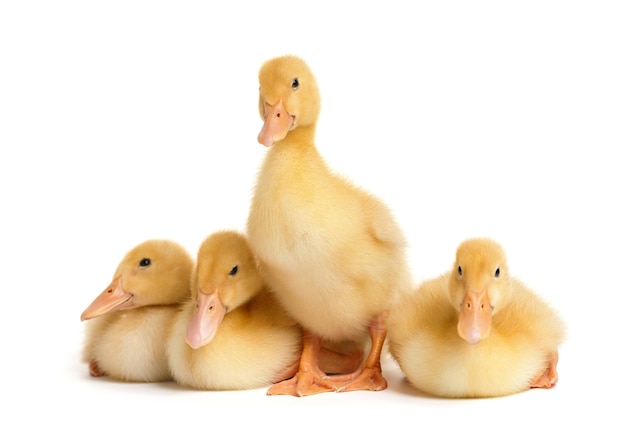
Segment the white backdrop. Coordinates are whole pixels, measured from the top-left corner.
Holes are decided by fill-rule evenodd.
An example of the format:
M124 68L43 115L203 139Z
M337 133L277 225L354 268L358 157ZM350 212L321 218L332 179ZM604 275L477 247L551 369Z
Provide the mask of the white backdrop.
M147 432L268 432L292 435L334 431L424 433L516 434L576 431L618 435L626 430L613 397L623 394L624 272L624 208L626 124L626 15L620 2L589 1L463 2L333 2L328 7L312 2L146 2L128 0L101 2L3 2L0 6L0 141L2 306L1 330L4 412L0 427L24 436L37 429L96 434ZM384 367L391 386L382 393L332 393L303 398L265 396L265 389L240 392L193 392L168 384L123 384L91 378L79 357L84 333L79 314L109 282L117 264L127 250L147 238L170 238L183 243L193 254L205 236L223 228L244 229L254 179L267 149L255 142L261 123L257 110L257 71L265 59L291 52L306 59L318 78L323 100L316 145L332 167L386 200L406 232L415 283L448 270L460 240L487 235L503 243L512 273L529 284L559 310L568 324L569 338L561 351L558 387L498 399L453 401L428 398L411 389L391 361Z

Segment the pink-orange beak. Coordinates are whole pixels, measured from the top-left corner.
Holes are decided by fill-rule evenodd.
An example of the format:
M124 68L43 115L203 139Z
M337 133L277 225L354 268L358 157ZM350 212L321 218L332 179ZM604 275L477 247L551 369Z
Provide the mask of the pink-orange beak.
M81 315L81 321L83 321L119 310L133 306L133 295L124 291L122 284L121 277L120 277L113 280L111 284L99 295L96 298Z
M489 298L486 290L479 292L468 289L461 305L457 331L462 338L471 344L475 344L489 335L492 317L492 308L490 304Z
M217 333L219 327L226 313L227 309L220 300L217 292L206 294L200 291L198 295L195 308L191 318L188 324L185 336L187 342L192 348L196 349L211 342Z
M285 138L287 134L292 127L295 117L289 114L286 110L281 99L274 105L270 105L265 101L265 116L263 126L258 136L258 142L268 147Z

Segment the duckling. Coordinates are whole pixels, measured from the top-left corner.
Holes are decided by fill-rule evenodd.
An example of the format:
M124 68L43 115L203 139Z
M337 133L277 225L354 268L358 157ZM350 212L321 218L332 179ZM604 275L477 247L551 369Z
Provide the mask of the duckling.
M82 312L81 321L87 321L85 343L83 349L83 360L89 364L89 372L93 377L108 376L116 380L131 382L151 382L171 380L164 344L167 337L167 328L179 306L190 295L190 276L194 261L190 254L179 244L169 240L151 239L138 245L126 253L113 275L113 282Z
M271 290L289 314L303 326L305 339L298 371L294 377L273 385L268 391L269 395L284 394L302 396L331 391L369 390L376 391L385 389L388 384L382 374L380 359L386 334L385 317L396 295L410 289L412 285L405 253L405 239L389 208L379 199L330 169L315 146L315 131L321 103L316 79L305 61L296 56L288 55L266 60L259 72L259 109L263 124L257 140L269 149L258 174L247 222L247 231L251 247L259 260L262 272ZM370 350L360 369L349 374L329 375L319 368L320 347L327 341L353 343Z
M421 391L435 396L453 398L494 397L507 395L533 388L550 388L557 383L558 350L565 337L565 324L555 310L519 280L510 275L505 253L500 243L487 238L467 239L458 246L452 270L436 278L424 282L416 291L401 298L388 317L388 342L389 350L410 383Z
M184 305L174 320L167 347L168 360L174 380L183 386L201 390L237 390L261 388L291 376L295 373L302 342L302 331L295 321L288 316L271 293L267 289L245 236L237 231L226 230L213 233L204 240L199 249L196 264L192 276L192 297ZM359 353L344 354L328 349L325 354L327 368L336 371L355 368L360 358Z

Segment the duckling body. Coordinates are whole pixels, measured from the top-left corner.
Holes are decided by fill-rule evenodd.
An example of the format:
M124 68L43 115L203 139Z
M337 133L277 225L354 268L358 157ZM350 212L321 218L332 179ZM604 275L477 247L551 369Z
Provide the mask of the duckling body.
M565 326L558 314L534 292L517 279L510 276L504 252L499 244L490 239L472 239L464 242L458 247L456 260L451 271L424 283L413 293L404 296L392 310L389 317L389 350L412 385L429 394L442 397L491 397L508 395L532 388L548 388L556 384L558 377L556 369L559 348L565 337Z
M389 209L382 201L333 172L324 161L314 144L314 134L320 103L315 79L307 65L298 57L284 56L266 62L259 73L260 87L260 110L265 121L258 140L270 148L259 173L248 220L248 233L251 247L259 259L263 274L272 291L285 309L305 329L305 340L300 369L295 377L270 388L268 394L288 394L300 396L326 391L381 390L388 386L380 370L380 352L386 335L385 314L395 296L411 287L410 275L405 259L405 240ZM321 372L317 363L320 345L325 341L340 342L345 341L367 346L368 336L372 340L370 354L359 370L349 375L329 376Z
M193 260L183 247L169 240L148 240L129 251L118 265L112 282L89 306L80 317L86 322L86 333L82 359L89 364L91 376L108 376L116 380L131 382L151 382L171 380L165 347L169 326L180 305L190 294L190 277Z

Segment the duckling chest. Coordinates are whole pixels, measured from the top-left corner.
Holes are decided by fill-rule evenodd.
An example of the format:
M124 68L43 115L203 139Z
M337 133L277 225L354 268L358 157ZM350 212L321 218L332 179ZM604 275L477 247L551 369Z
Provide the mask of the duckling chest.
M326 266L334 264L339 267L342 250L354 232L355 227L359 227L359 223L350 220L349 215L341 212L341 207L333 206L333 202L316 196L307 196L297 192L283 192L276 196L259 196L258 205L251 213L248 225L248 233L251 245L254 251L261 260L271 265L280 266L282 270L293 271L303 276L303 271L310 271L316 266Z
M357 200L346 194L346 188L323 164L305 165L295 159L282 159L282 155L278 154L267 161L260 172L254 194L248 220L248 233L257 251L266 251L267 255L271 253L289 253L290 257L306 252L318 256L318 252L328 252L335 243L339 243L349 233L360 227L361 213Z

